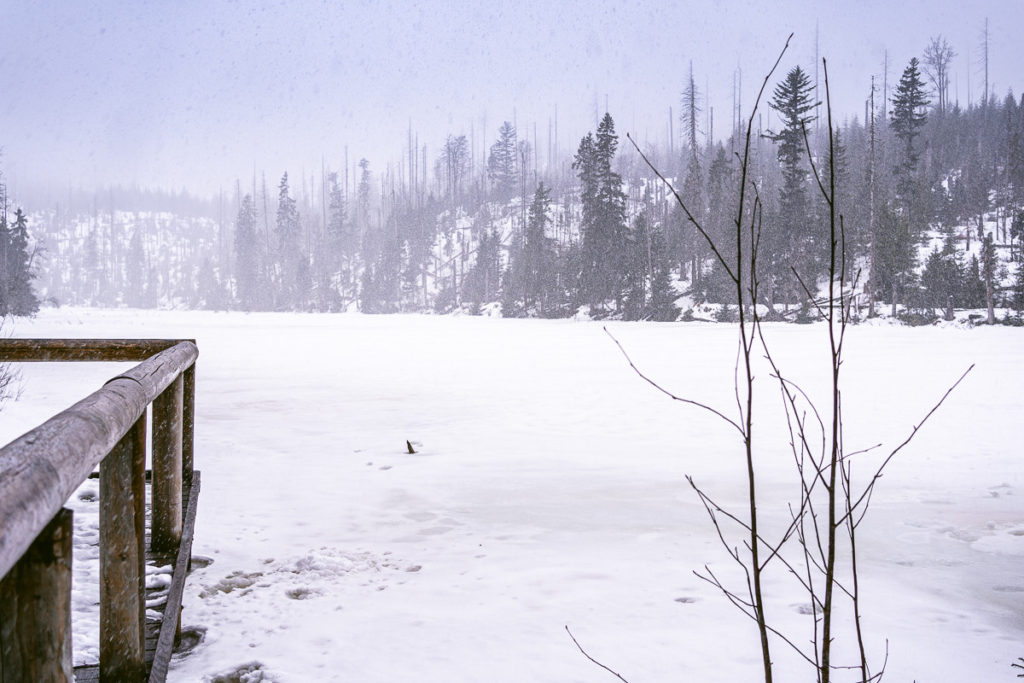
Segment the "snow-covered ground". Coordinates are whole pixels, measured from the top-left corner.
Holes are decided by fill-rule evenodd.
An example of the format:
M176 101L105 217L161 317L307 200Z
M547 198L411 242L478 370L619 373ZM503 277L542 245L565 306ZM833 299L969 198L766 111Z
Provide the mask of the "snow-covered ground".
M726 575L730 564L684 475L689 474L719 499L737 506L743 499L744 470L734 432L711 415L664 398L633 374L599 323L458 317L210 313L60 309L12 325L15 337L195 337L199 345L196 461L203 474L194 552L214 561L193 573L186 588L184 626L206 628L204 642L173 663L170 681L601 681L613 678L584 659L565 631L566 624L588 652L633 682L689 681L755 681L761 664L753 625L691 572L707 564ZM888 681L1014 680L1011 662L1024 655L1024 484L1020 428L1024 416L1022 332L1012 328L947 329L859 326L849 331L844 393L847 449L899 442L969 364L978 366L886 473L859 538L868 644L878 664L889 648ZM673 391L732 411L736 330L730 325L612 323L609 327L643 369ZM23 398L3 409L0 436L6 441L93 390L122 367L109 364L22 365ZM764 372L756 428L766 524L782 524L796 489L773 388ZM823 397L829 370L822 325L767 327L782 364L814 394ZM768 575L769 616L804 642L810 635L802 595L780 569ZM813 680L813 675L777 642L778 681ZM90 620L88 598L76 602L76 634ZM76 642L79 659L95 644Z

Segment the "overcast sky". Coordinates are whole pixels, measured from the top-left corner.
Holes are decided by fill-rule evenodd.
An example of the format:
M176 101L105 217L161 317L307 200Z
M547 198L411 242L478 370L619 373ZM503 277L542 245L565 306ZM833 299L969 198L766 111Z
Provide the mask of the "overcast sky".
M676 115L691 59L698 87L714 110L716 138L729 127L734 73L742 68L742 101L745 111L790 31L796 34L778 75L798 63L813 70L816 29L821 55L828 58L836 110L861 117L872 73L881 77L884 53L888 50L892 85L911 57L921 55L931 36L944 35L956 51L950 97L967 103L968 81L975 101L983 88L981 35L989 18L989 80L999 97L1024 89L1024 54L1018 35L1024 23L1024 0L870 0L844 1L688 0L684 2L433 1L225 2L220 0L39 2L0 0L0 148L0 167L13 190L40 183L89 187L111 183L181 188L209 195L261 169L274 179L287 169L296 175L342 165L347 144L351 164L364 155L377 170L401 156L410 122L432 158L448 133L474 135L477 158L493 140L501 120L515 118L521 129L537 126L540 148L546 151L548 123L557 113L560 149L570 154L607 103L619 130L653 142L666 140L670 105Z

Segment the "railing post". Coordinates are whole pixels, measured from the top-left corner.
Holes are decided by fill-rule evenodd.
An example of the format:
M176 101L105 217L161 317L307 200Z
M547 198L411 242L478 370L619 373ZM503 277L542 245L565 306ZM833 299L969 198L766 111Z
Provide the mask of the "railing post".
M100 468L100 681L121 683L141 680L144 674L143 641L140 619L144 613L143 578L140 574L139 541L137 537L135 484L133 473L135 462L135 428L131 428L103 460Z
M195 402L195 362L183 372L183 422L182 445L182 468L185 481L191 482L192 474L194 467L194 424Z
M146 606L145 600L146 560L145 487L146 454L147 446L147 414L145 409L128 434L133 437L133 451L132 474L133 492L135 508L135 527L138 550L138 557L140 592L139 611L140 641L145 649Z
M17 563L0 582L0 683L20 683L24 681L49 681L69 683L73 680L72 665L71 597L72 511L63 508L44 529Z
M154 552L175 552L181 539L182 527L182 470L183 397L184 381L180 374L153 402L152 505L151 547Z

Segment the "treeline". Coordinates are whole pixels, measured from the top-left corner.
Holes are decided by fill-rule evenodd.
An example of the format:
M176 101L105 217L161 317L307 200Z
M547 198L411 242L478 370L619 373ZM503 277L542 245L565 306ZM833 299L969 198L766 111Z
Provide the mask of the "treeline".
M410 130L406 158L376 174L363 158L350 178L347 166L302 179L298 196L287 172L270 191L265 180L237 184L228 217L187 219L150 212L99 212L77 220L47 212L38 216L48 274L40 274L47 296L78 303L284 310L391 312L432 310L499 311L506 316L562 317L584 310L594 317L671 320L700 302L723 303L731 300L728 280L682 209L628 144L622 149L612 116L607 113L564 160L549 148L545 158L511 121L500 124L493 142L479 153L463 133L446 136L432 162ZM1024 99L990 97L962 108L948 99L948 72L954 52L939 38L929 45L922 61L911 59L892 91L877 83L866 84L864 117L848 118L835 127L835 158L829 164L827 123L810 74L796 65L775 84L768 102L777 125L754 131L750 179L757 191L760 226L760 299L772 316L805 318L823 283L828 250L826 210L816 186L834 166L845 231L847 278L863 315L885 312L927 319L946 309L988 307L991 320L997 307L1024 308L1020 250L1024 225ZM739 118L724 141L700 135L701 97L691 72L682 90L681 144L643 149L671 180L690 213L729 255L739 180L735 155L743 143Z
M0 180L0 317L15 316L30 316L39 310L39 301L32 287L34 276L33 254L30 244L27 218L20 207L10 216L6 186Z

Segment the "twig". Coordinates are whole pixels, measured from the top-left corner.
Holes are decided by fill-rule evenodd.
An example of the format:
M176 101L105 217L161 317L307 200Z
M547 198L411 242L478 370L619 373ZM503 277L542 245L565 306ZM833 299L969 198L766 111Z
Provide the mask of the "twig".
M913 429L903 442L898 445L885 459L877 469L870 482L855 502L851 506L849 516L867 499L869 500L878 481L882 476L884 469L897 453L910 443L917 433L934 413L938 410L949 396L974 368L976 364L972 365L950 386L939 400ZM841 523L845 520L845 516L836 523Z
M700 402L675 395L647 376L638 368L622 345L612 333L605 327L602 328L614 342L630 366L639 377L656 389L673 400L692 405L703 409L717 416L735 428L742 436L744 433L740 425L714 408Z
M612 674L617 678L624 683L628 683L627 679L622 676L607 666L590 656L584 649L573 635L566 624L565 629L574 643L583 655L590 661L596 665Z

